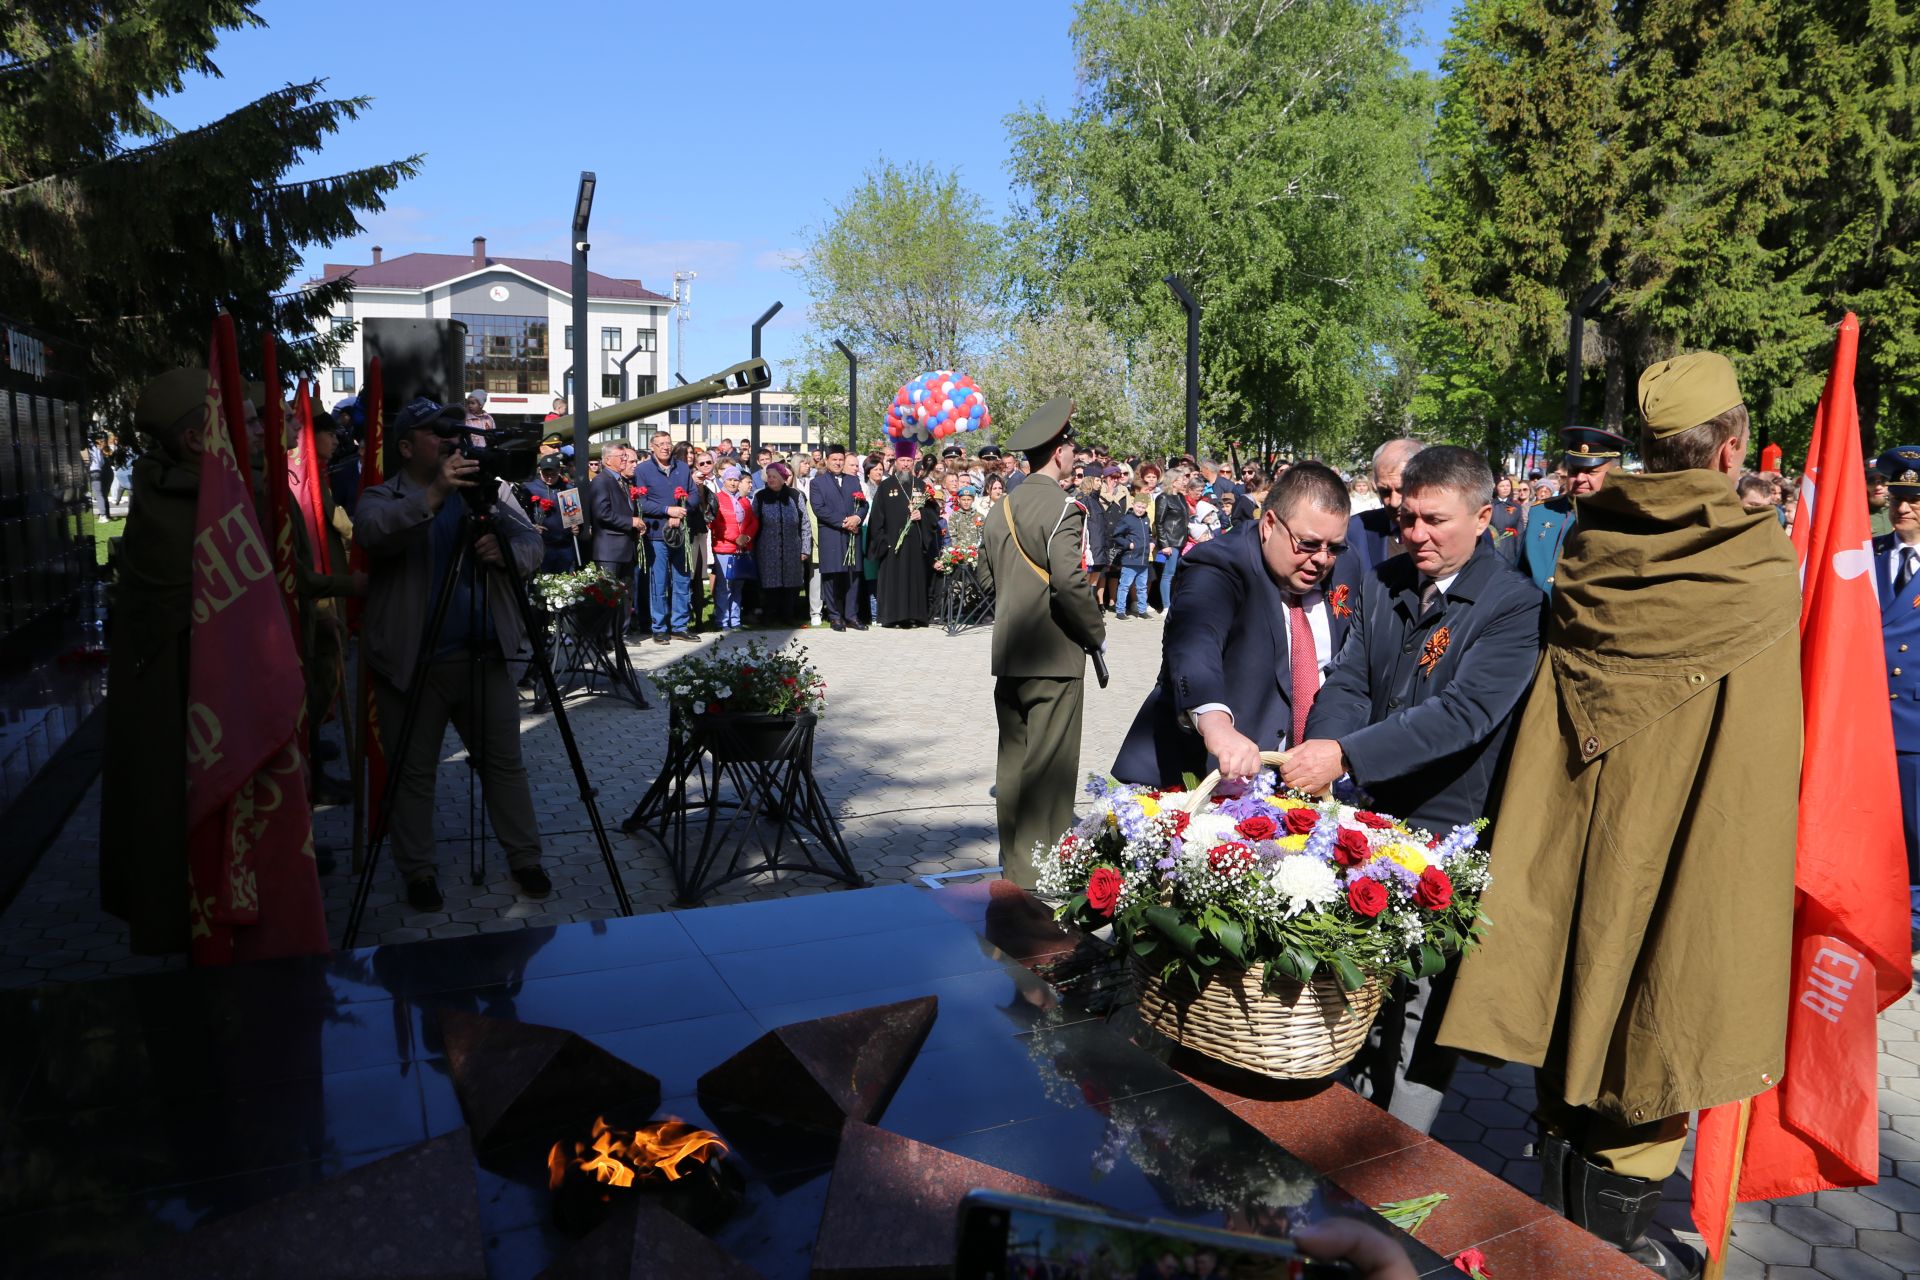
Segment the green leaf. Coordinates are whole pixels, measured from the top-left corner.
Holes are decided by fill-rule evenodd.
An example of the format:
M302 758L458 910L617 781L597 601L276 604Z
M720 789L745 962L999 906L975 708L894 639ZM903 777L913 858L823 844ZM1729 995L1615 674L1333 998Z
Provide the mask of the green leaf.
M1215 938L1228 953L1243 964L1246 960L1245 935L1241 927L1232 921L1222 920L1213 931Z
M1343 990L1350 993L1358 990L1365 985L1366 979L1364 975L1351 959L1342 954L1335 953L1326 957L1327 962L1332 969Z
M1199 929L1181 918L1177 910L1166 906L1152 906L1142 912L1144 920L1172 945L1189 956L1197 955L1199 946L1205 936Z
M1445 967L1446 961L1441 951L1429 944L1421 944L1419 956L1419 963L1413 976L1420 978L1428 977L1438 973Z

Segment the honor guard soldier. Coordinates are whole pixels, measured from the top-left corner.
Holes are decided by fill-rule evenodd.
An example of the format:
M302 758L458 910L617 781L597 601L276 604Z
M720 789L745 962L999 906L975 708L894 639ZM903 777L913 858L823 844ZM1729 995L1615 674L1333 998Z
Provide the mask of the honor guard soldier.
M1519 549L1518 567L1529 575L1543 591L1551 592L1562 545L1577 521L1574 499L1598 491L1611 473L1622 464L1628 442L1617 434L1593 427L1575 426L1563 429L1563 463L1569 475L1569 493L1533 507L1529 513Z
M1080 754L1084 679L1088 654L1105 649L1104 619L1081 559L1085 511L1062 486L1074 463L1071 398L1060 395L1038 408L1005 443L1008 450L1026 452L1031 469L1026 482L995 506L982 531L982 555L976 569L984 587L996 592L992 653L999 746L996 775L996 805L1004 875L1029 891L1037 885L1034 847L1046 847L1072 824Z
M1902 445L1886 451L1872 468L1887 481L1892 532L1873 538L1876 579L1882 610L1883 633L1904 824L1910 884L1920 883L1920 446Z

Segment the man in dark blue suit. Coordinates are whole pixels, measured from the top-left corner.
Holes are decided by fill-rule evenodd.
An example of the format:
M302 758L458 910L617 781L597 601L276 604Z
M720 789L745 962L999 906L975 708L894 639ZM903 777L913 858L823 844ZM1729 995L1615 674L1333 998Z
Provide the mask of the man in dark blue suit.
M667 432L658 431L650 439L650 455L635 468L632 478L645 531L652 635L656 643L665 643L670 632L674 638L690 641L695 639L691 632L691 572L687 556L688 536L685 522L695 486L688 463L671 459L673 440Z
M1872 470L1887 478L1892 532L1873 539L1875 578L1879 591L1897 763L1903 811L1910 884L1920 884L1920 446L1904 445L1889 450L1876 461Z
M1346 542L1353 548L1363 570L1371 570L1401 551L1397 518L1404 469L1408 461L1424 448L1421 442L1408 438L1395 438L1382 443L1373 454L1372 481L1381 505L1378 509L1356 513L1351 518Z
M1300 463L1270 488L1259 517L1194 548L1176 581L1163 640L1164 658L1159 680L1133 721L1112 770L1117 778L1140 785L1177 785L1184 775L1207 773L1209 756L1228 777L1248 777L1259 768L1259 753L1298 741L1325 671L1341 648L1358 597L1357 570L1342 541L1349 508L1346 486L1334 471L1318 463Z
M1390 559L1363 578L1352 630L1312 709L1305 742L1293 751L1282 772L1288 785L1316 791L1346 773L1370 794L1380 809L1438 834L1488 814L1515 710L1534 677L1541 649L1545 597L1484 539L1491 516L1493 477L1485 462L1469 449L1436 445L1408 460L1399 485L1400 530L1408 552ZM1429 1043L1444 1011L1444 978L1397 984L1352 1071L1356 1089L1424 1133L1432 1126L1452 1069L1452 1056Z
M611 442L603 450L599 471L590 484L586 509L591 531L591 558L617 582L630 586L633 582L641 520L635 510L631 481L636 455L625 443ZM617 636L627 632L628 612L623 609L615 627Z
M866 624L859 619L856 592L858 583L857 546L861 517L854 495L862 491L858 477L846 473L847 452L840 444L832 444L825 450L825 470L814 477L808 493L818 525L818 557L822 578L822 598L832 630L845 631L848 625L864 631Z

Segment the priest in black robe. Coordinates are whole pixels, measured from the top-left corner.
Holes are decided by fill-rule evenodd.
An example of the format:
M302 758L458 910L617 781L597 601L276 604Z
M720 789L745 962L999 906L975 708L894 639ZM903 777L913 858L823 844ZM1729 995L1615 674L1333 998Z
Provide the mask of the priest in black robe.
M925 498L925 491L912 475L917 446L910 440L897 441L893 473L882 480L875 491L869 523L869 552L878 562L876 587L877 619L882 626L926 626L930 617L931 558L938 535L938 506Z

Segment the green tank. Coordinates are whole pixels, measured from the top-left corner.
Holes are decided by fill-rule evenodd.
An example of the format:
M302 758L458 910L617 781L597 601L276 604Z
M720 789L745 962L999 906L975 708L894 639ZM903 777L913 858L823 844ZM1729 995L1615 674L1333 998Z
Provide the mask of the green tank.
M574 443L578 454L584 449L592 457L592 437L598 433L662 412L722 395L743 393L766 388L771 382L770 368L764 358L752 357L714 374L644 396L591 411L586 415L586 442L584 447L577 438L577 415L569 415L541 424L544 438L560 437L560 443Z

